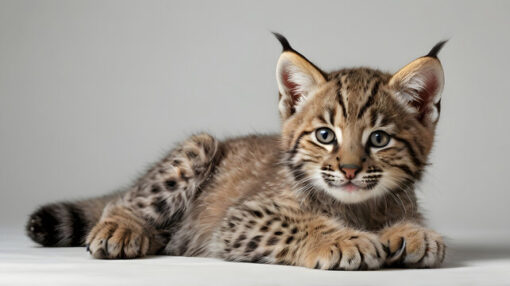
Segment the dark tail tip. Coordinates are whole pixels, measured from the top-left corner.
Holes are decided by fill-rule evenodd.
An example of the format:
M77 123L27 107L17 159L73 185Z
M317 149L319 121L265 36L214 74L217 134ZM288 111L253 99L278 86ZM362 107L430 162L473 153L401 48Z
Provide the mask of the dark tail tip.
M440 51L443 47L448 41L449 40L443 40L436 44L429 52L426 56L429 57L437 58L437 56Z
M282 46L284 52L285 51L293 51L293 49L290 45L290 44L286 38L282 35L276 32L272 32L272 33L278 40Z
M88 225L84 213L79 207L72 203L63 202L65 203L55 203L42 206L30 215L29 219L26 225L26 233L32 240L44 246L78 246L83 245L85 237L88 231Z
M57 227L59 223L57 219L57 215L54 211L55 206L51 205L47 205L40 208L30 215L29 219L26 225L26 230L27 234L33 241L38 243L44 246L55 246L58 244L59 240L57 233L58 231Z

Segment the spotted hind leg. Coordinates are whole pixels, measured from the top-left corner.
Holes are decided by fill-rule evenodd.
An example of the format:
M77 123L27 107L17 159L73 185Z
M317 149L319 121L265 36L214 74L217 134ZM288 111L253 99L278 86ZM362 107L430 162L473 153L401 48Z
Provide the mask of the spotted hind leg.
M214 166L218 153L218 143L212 136L205 134L200 134L191 137L169 153L165 158L149 170L143 177L139 179L129 192L127 192L121 200L111 203L105 210L100 221L92 230L87 238L87 244L92 255L97 258L125 258L138 257L157 252L164 246L173 227L179 223L182 217L188 210L191 202L197 195L201 185L209 176Z
M165 227L183 213L188 207L191 201L196 195L200 185L207 179L211 171L214 167L214 159L217 158L218 142L211 136L207 134L200 134L191 137L173 150L161 161L149 170L146 175L139 179L132 191L126 194L123 199L125 204L147 219L154 225L161 227Z

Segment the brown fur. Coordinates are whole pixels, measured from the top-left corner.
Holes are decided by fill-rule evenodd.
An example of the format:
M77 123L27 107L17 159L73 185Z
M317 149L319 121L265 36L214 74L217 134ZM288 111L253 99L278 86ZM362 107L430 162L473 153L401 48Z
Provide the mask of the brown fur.
M437 58L420 58L393 75L366 68L345 69L325 74L285 43L277 70L280 93L280 113L283 120L281 135L257 135L218 141L207 133L193 136L174 149L125 192L113 197L68 205L56 203L34 212L27 226L28 233L34 240L46 245L69 245L70 240L85 243L95 258L131 258L157 253L174 255L218 257L229 260L284 264L324 269L376 269L386 265L400 265L408 267L438 267L445 257L445 246L440 235L424 227L414 191L414 184L420 179L431 150L437 118L434 113L442 87L442 70ZM387 136L389 144L378 148L371 140L376 132ZM336 135L330 143L320 142L320 129L327 128ZM348 179L345 167L356 169L355 177ZM72 237L83 232L88 234L86 240ZM49 231L57 229L64 234L55 235ZM91 207L95 201L99 208Z

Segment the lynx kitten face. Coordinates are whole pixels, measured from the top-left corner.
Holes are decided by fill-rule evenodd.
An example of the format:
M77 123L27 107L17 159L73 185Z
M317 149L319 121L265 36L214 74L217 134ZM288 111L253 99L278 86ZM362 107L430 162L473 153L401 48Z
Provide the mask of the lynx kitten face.
M440 96L443 85L443 72L434 50L439 50L444 43L440 43L428 56L420 58L392 75L366 68L346 69L326 74L290 47L283 37L279 37L284 49L278 63L277 74L280 93L280 112L284 120L283 129L285 149L288 153L287 162L304 192L319 190L344 203L356 203L380 196L393 190L406 189L419 179L431 148L440 106Z

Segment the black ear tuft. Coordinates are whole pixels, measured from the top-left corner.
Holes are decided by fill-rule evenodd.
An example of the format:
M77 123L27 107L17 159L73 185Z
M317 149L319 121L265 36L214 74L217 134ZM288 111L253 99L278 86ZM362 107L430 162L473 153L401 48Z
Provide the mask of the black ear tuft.
M446 44L448 40L444 40L436 44L429 52L426 56L428 57L437 58L437 56L440 51L444 45L445 44Z
M272 33L278 40L281 44L283 49L283 51L294 51L293 49L290 45L287 39L282 35L276 32L272 32Z

